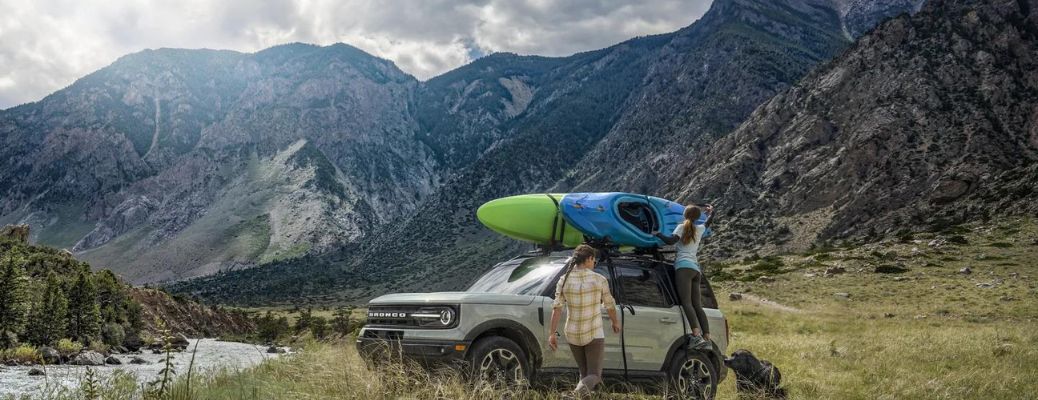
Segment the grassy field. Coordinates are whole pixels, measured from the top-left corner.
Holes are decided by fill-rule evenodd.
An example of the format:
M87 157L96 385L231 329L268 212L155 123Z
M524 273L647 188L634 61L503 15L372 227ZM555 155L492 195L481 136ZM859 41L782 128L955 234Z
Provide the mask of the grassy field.
M719 300L732 325L731 351L745 347L781 368L785 386L794 399L1038 399L1038 224L1029 220L1016 220L998 224L951 229L940 233L917 233L863 246L820 249L803 254L748 258L739 262L710 266ZM178 382L176 398L211 399L312 399L561 398L563 392L541 390L508 392L463 384L453 372L432 372L395 366L380 370L367 370L348 339L330 343L308 342L298 354L265 363L250 370L196 375L189 390L185 380ZM734 377L721 384L718 399L736 399ZM636 393L604 393L601 398L658 398ZM728 299L732 292L743 294L741 300ZM968 266L970 274L959 272Z

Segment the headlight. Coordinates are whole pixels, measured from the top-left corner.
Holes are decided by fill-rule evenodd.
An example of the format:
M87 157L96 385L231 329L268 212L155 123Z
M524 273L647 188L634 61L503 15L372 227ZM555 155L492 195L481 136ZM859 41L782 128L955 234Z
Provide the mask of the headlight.
M452 327L457 321L457 313L453 307L443 306L439 307L423 307L410 315L417 323L419 327L442 328Z

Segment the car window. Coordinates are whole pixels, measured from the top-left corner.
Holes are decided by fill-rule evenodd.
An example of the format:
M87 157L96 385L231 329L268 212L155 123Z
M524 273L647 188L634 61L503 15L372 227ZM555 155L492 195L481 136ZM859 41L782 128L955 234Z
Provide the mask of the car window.
M607 268L607 264L603 262L598 262L593 270L596 273L606 278L610 288L610 290L614 297L617 298L617 293ZM556 287L559 283L565 277L565 273L560 273L558 277L551 282L550 290L545 295L554 299Z
M622 287L627 305L667 308L671 306L659 282L656 270L640 268L629 266L617 265L615 269L619 283Z
M540 295L547 286L563 267L565 260L556 258L542 257L532 257L505 262L496 266L482 276L467 289L467 292L530 295Z

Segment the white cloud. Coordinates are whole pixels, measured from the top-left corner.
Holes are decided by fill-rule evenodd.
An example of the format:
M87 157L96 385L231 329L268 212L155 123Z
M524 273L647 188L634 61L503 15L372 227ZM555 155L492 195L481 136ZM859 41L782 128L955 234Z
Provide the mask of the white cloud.
M305 42L325 45L341 41L397 63L400 68L423 80L470 62L473 55L499 51L556 56L605 47L635 36L667 32L688 25L705 12L711 0L656 0L637 2L613 0L346 0L184 0L180 1L140 0L113 1L97 0L0 0L0 109L39 99L110 63L122 55L146 49L164 47L230 49L249 52L288 42Z

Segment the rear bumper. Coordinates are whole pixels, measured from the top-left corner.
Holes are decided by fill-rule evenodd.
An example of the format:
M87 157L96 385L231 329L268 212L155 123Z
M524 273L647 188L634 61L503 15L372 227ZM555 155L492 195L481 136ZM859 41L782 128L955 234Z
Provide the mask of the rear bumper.
M362 357L370 361L412 360L424 365L435 364L455 364L464 362L471 342L463 340L401 339L385 335L386 331L366 330L361 332L356 341L357 350Z

